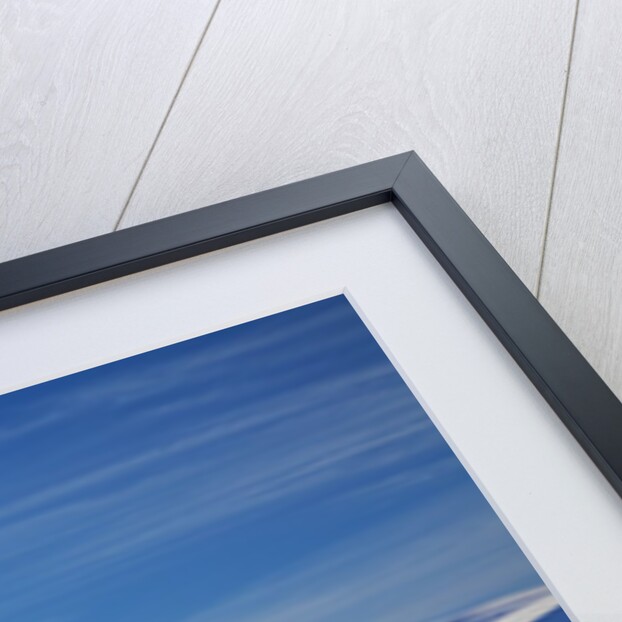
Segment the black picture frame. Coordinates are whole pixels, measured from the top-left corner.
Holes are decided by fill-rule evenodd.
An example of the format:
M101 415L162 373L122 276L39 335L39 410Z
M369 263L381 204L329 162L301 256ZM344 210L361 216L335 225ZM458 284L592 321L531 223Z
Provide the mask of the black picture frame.
M0 264L0 311L176 261L391 201L521 368L621 497L622 493L622 404L422 161L412 151L89 239Z

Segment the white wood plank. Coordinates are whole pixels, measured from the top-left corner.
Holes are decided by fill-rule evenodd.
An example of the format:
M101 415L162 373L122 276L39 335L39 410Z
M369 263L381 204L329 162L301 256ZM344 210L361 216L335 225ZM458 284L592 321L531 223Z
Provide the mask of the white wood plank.
M6 0L0 3L0 261L112 230L120 214L210 16L216 0L185 0L182 4L160 0L126 0L122 2L93 0Z
M276 0L223 0L122 221L124 227L413 148L414 147L531 288L536 284L574 11L574 0L531 1L377 0L291 0L286 3Z
M542 278L541 301L618 396L622 399L622 128L620 114L622 107L622 4L616 0L580 3L568 93Z

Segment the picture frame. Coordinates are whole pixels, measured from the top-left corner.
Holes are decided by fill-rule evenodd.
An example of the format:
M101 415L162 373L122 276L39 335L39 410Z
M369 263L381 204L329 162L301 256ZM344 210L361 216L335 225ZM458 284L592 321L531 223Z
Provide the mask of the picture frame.
M0 311L8 309L146 270L388 202L397 210L420 239L620 496L622 491L622 404L536 299L441 184L414 151L404 153L89 239L0 264Z

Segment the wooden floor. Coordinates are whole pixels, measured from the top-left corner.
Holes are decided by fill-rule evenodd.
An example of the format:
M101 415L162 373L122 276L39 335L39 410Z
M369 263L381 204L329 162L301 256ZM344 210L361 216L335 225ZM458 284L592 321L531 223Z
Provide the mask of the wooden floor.
M460 0L288 0L186 0L180 4L157 0L127 0L121 3L10 0L0 5L0 261L409 149L416 150L621 398L622 392L622 48L622 4L616 0Z

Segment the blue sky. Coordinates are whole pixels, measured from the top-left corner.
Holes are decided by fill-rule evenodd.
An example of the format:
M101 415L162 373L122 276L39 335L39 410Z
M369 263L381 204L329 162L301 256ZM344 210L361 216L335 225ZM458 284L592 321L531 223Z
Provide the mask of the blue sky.
M14 622L127 621L173 622L252 621L350 621L487 622L519 610L526 613L516 621L562 622L567 619L345 298L340 296L19 391L0 397L0 617Z

